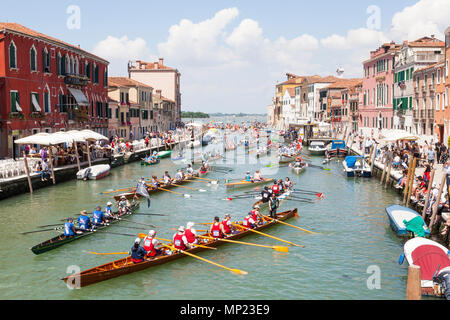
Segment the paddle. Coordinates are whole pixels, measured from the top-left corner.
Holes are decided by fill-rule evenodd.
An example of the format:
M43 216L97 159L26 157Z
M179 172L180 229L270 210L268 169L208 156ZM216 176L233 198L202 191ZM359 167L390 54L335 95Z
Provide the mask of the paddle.
M284 246L269 246L257 244L250 243L238 241L231 240L225 239L220 239L222 238L217 239L209 237L201 236L198 237L203 238L211 240L216 240L224 242L234 243L239 244L251 246L266 248L269 248L279 252L288 252L289 250L289 248Z
M175 194L180 195L186 198L191 198L191 195L187 194L184 194L176 192L169 190L159 187L158 190L162 190L167 192Z
M232 225L239 228L253 232L270 238L286 243L290 244L294 246L300 247L304 247L306 246L296 244L276 237L272 236L269 235L256 230L252 229L236 224L233 223Z
M275 219L272 218L268 216L265 216L263 217L271 221L275 221L275 222L283 224L289 226L293 228L299 229L299 230L313 234L317 234L318 233L314 232L304 229L301 228L287 223L286 222Z
M212 250L217 250L217 248L214 248L205 246L198 244L191 244L191 245L202 248ZM172 240L161 238L155 237L155 239L162 241L164 241L172 243ZM139 238L146 238L147 236L146 234L140 233L139 234Z
M149 224L142 223L126 220L125 220L122 219L120 220L126 223L130 223L138 225L146 226L154 228L159 228L159 227Z
M110 255L129 255L129 252L125 252L109 253L98 253L90 251L87 251L87 253L95 255L101 255L99 256Z
M39 230L24 232L20 233L23 235L35 233L46 232L51 231L55 231L64 229L63 225L62 227L55 228L49 229Z
M202 258L198 256L185 251L179 250L173 247L168 245L162 244L164 246L172 250L173 251L178 251L184 254L203 261L214 265L219 267L230 271L236 274L246 275L248 272L237 269L232 269L216 263L206 259Z
M129 191L134 189L134 187L128 187L130 188L119 189L111 191L102 192L100 193L101 195L106 194L116 193L121 192Z

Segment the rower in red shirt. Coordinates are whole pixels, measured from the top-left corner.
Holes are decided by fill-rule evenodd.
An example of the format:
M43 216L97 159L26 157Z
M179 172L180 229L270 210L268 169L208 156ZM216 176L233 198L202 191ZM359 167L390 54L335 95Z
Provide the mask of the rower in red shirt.
M275 195L278 195L280 190L279 186L276 182L272 187L272 190Z
M189 244L196 244L198 243L197 234L196 230L193 228L194 224L193 222L188 222L184 234Z
M231 216L230 214L226 214L224 220L221 222L223 226L225 235L230 235L232 232L231 228L232 224L231 220Z
M244 219L243 222L243 226L247 228L253 229L256 228L256 221L252 218L253 215L250 211Z
M177 233L174 235L173 240L174 247L179 250L187 250L189 247L189 242L188 242L186 237L184 234L185 228L182 226L180 226Z
M143 243L143 247L147 252L147 257L153 257L160 253L160 249L156 248L156 247L159 243L159 241L155 239L156 235L156 231L152 230L150 230L148 235L144 238Z
M209 232L212 237L217 238L224 238L225 233L226 233L222 224L220 221L219 217L215 217L214 220L213 224L211 225L210 230Z

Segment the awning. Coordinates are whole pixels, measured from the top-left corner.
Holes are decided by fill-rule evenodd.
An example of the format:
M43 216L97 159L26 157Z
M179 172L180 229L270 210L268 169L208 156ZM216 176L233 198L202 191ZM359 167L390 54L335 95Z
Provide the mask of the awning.
M89 106L89 102L88 100L81 90L68 87L68 89L73 96L77 102L78 105L81 106Z
M16 100L16 109L18 112L22 112L23 111L18 102Z
M37 112L41 112L41 109L37 100L34 94L32 94L32 103L36 111Z

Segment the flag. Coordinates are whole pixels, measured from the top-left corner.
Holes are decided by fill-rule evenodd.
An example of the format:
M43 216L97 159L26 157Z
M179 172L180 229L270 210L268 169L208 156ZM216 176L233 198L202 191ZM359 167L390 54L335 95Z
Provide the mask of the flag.
M136 188L136 194L140 195L146 198L148 202L148 207L150 207L151 200L150 199L150 195L149 195L147 190L146 185L145 183L138 183L138 184Z

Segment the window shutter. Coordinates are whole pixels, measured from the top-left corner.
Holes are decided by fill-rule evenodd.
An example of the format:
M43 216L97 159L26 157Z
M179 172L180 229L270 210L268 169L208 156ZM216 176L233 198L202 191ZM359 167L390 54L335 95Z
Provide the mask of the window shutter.
M13 44L14 43L11 43L9 49L10 69L11 68L17 68L16 57L16 50Z

